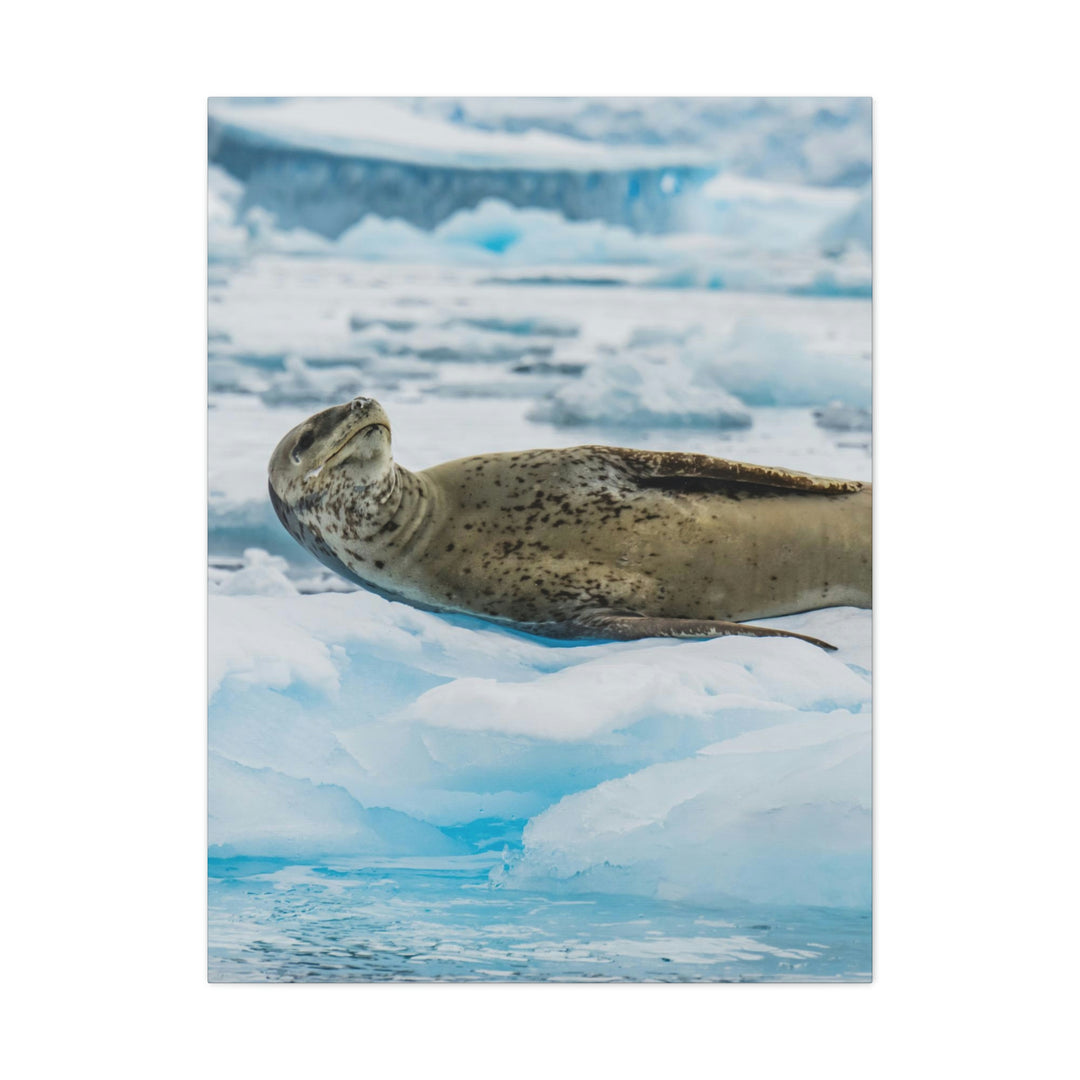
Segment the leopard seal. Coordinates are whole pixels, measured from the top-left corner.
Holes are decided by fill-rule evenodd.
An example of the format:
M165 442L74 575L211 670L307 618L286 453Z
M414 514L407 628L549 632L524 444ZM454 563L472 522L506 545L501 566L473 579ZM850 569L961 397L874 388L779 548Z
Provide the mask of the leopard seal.
M386 597L432 611L475 615L545 637L616 640L650 637L710 637L730 634L795 637L829 649L824 641L744 622L838 605L871 606L871 485L690 454L591 446L475 455L412 473L392 460L390 419L376 400L360 397L317 413L284 435L269 462L269 497L283 525L300 544L343 577Z

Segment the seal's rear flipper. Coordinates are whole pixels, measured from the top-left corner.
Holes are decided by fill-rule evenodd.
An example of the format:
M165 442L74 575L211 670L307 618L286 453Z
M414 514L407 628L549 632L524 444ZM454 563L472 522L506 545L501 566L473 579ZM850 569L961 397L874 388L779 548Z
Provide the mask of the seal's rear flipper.
M828 651L836 651L836 646L812 637L788 631L728 621L667 618L645 616L633 614L606 614L598 613L561 628L557 636L587 639L592 638L612 640L636 640L649 637L710 638L722 636L786 637L799 639Z

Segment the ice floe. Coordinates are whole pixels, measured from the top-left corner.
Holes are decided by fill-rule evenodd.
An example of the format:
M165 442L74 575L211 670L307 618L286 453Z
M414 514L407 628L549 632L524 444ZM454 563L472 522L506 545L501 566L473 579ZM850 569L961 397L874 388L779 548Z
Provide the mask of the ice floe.
M824 429L841 432L869 432L872 428L872 415L868 408L852 408L838 401L833 401L823 408L814 411L815 422Z
M718 903L735 896L763 903L862 907L870 905L870 817L871 735L869 715L837 710L752 732L706 746L689 759L655 765L566 798L533 819L525 828L523 857L496 878L511 887L534 887L538 881L574 892L622 891L699 904Z
M869 614L842 608L769 622L833 638L836 655L794 640L732 638L701 642L648 641L561 647L473 620L424 613L361 591L346 595L291 596L268 580L281 566L249 555L249 569L263 568L262 595L211 595L210 749L216 760L213 844L231 854L314 857L331 852L423 854L464 842L486 822L526 821L523 852L499 881L509 886L540 877L553 888L588 888L687 897L709 904L722 894L780 902L855 904L867 889L862 827L867 809L869 773L860 763L869 735ZM572 816L580 823L574 838L563 832ZM298 808L295 828L284 821L293 803Z
M550 422L562 426L601 425L630 428L700 426L722 429L746 428L752 424L751 415L742 402L719 386L705 384L676 359L646 352L624 353L593 363L581 379L564 385L530 411L530 419Z

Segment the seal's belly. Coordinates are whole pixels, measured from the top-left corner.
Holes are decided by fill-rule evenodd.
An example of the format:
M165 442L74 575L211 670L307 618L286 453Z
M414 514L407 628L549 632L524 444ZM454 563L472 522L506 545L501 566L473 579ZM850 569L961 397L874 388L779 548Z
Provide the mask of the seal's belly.
M646 533L654 554L650 577L658 586L655 615L726 620L744 620L844 604L869 607L871 600L869 535L870 495L845 497L799 496L738 499L696 497L690 507L668 512L667 527Z
M560 621L597 608L676 618L741 620L841 604L870 605L869 493L842 497L800 496L745 498L677 494L650 490L630 490L616 495L567 493L524 513L519 502L457 510L452 538L436 537L429 588L448 607L524 622Z

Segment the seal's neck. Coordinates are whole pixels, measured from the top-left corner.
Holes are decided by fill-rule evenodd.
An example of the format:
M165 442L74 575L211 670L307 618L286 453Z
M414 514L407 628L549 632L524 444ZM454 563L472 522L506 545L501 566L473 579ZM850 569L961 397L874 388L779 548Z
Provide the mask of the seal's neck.
M395 560L408 556L426 538L434 511L436 494L428 480L394 463L384 476L377 481L364 487L359 498L343 500L341 508L345 516L346 535L373 549L392 549Z
M409 485L406 478L410 474L393 462L390 468L378 481L359 488L360 499L358 505L366 517L381 516L388 508L392 514L399 507Z

